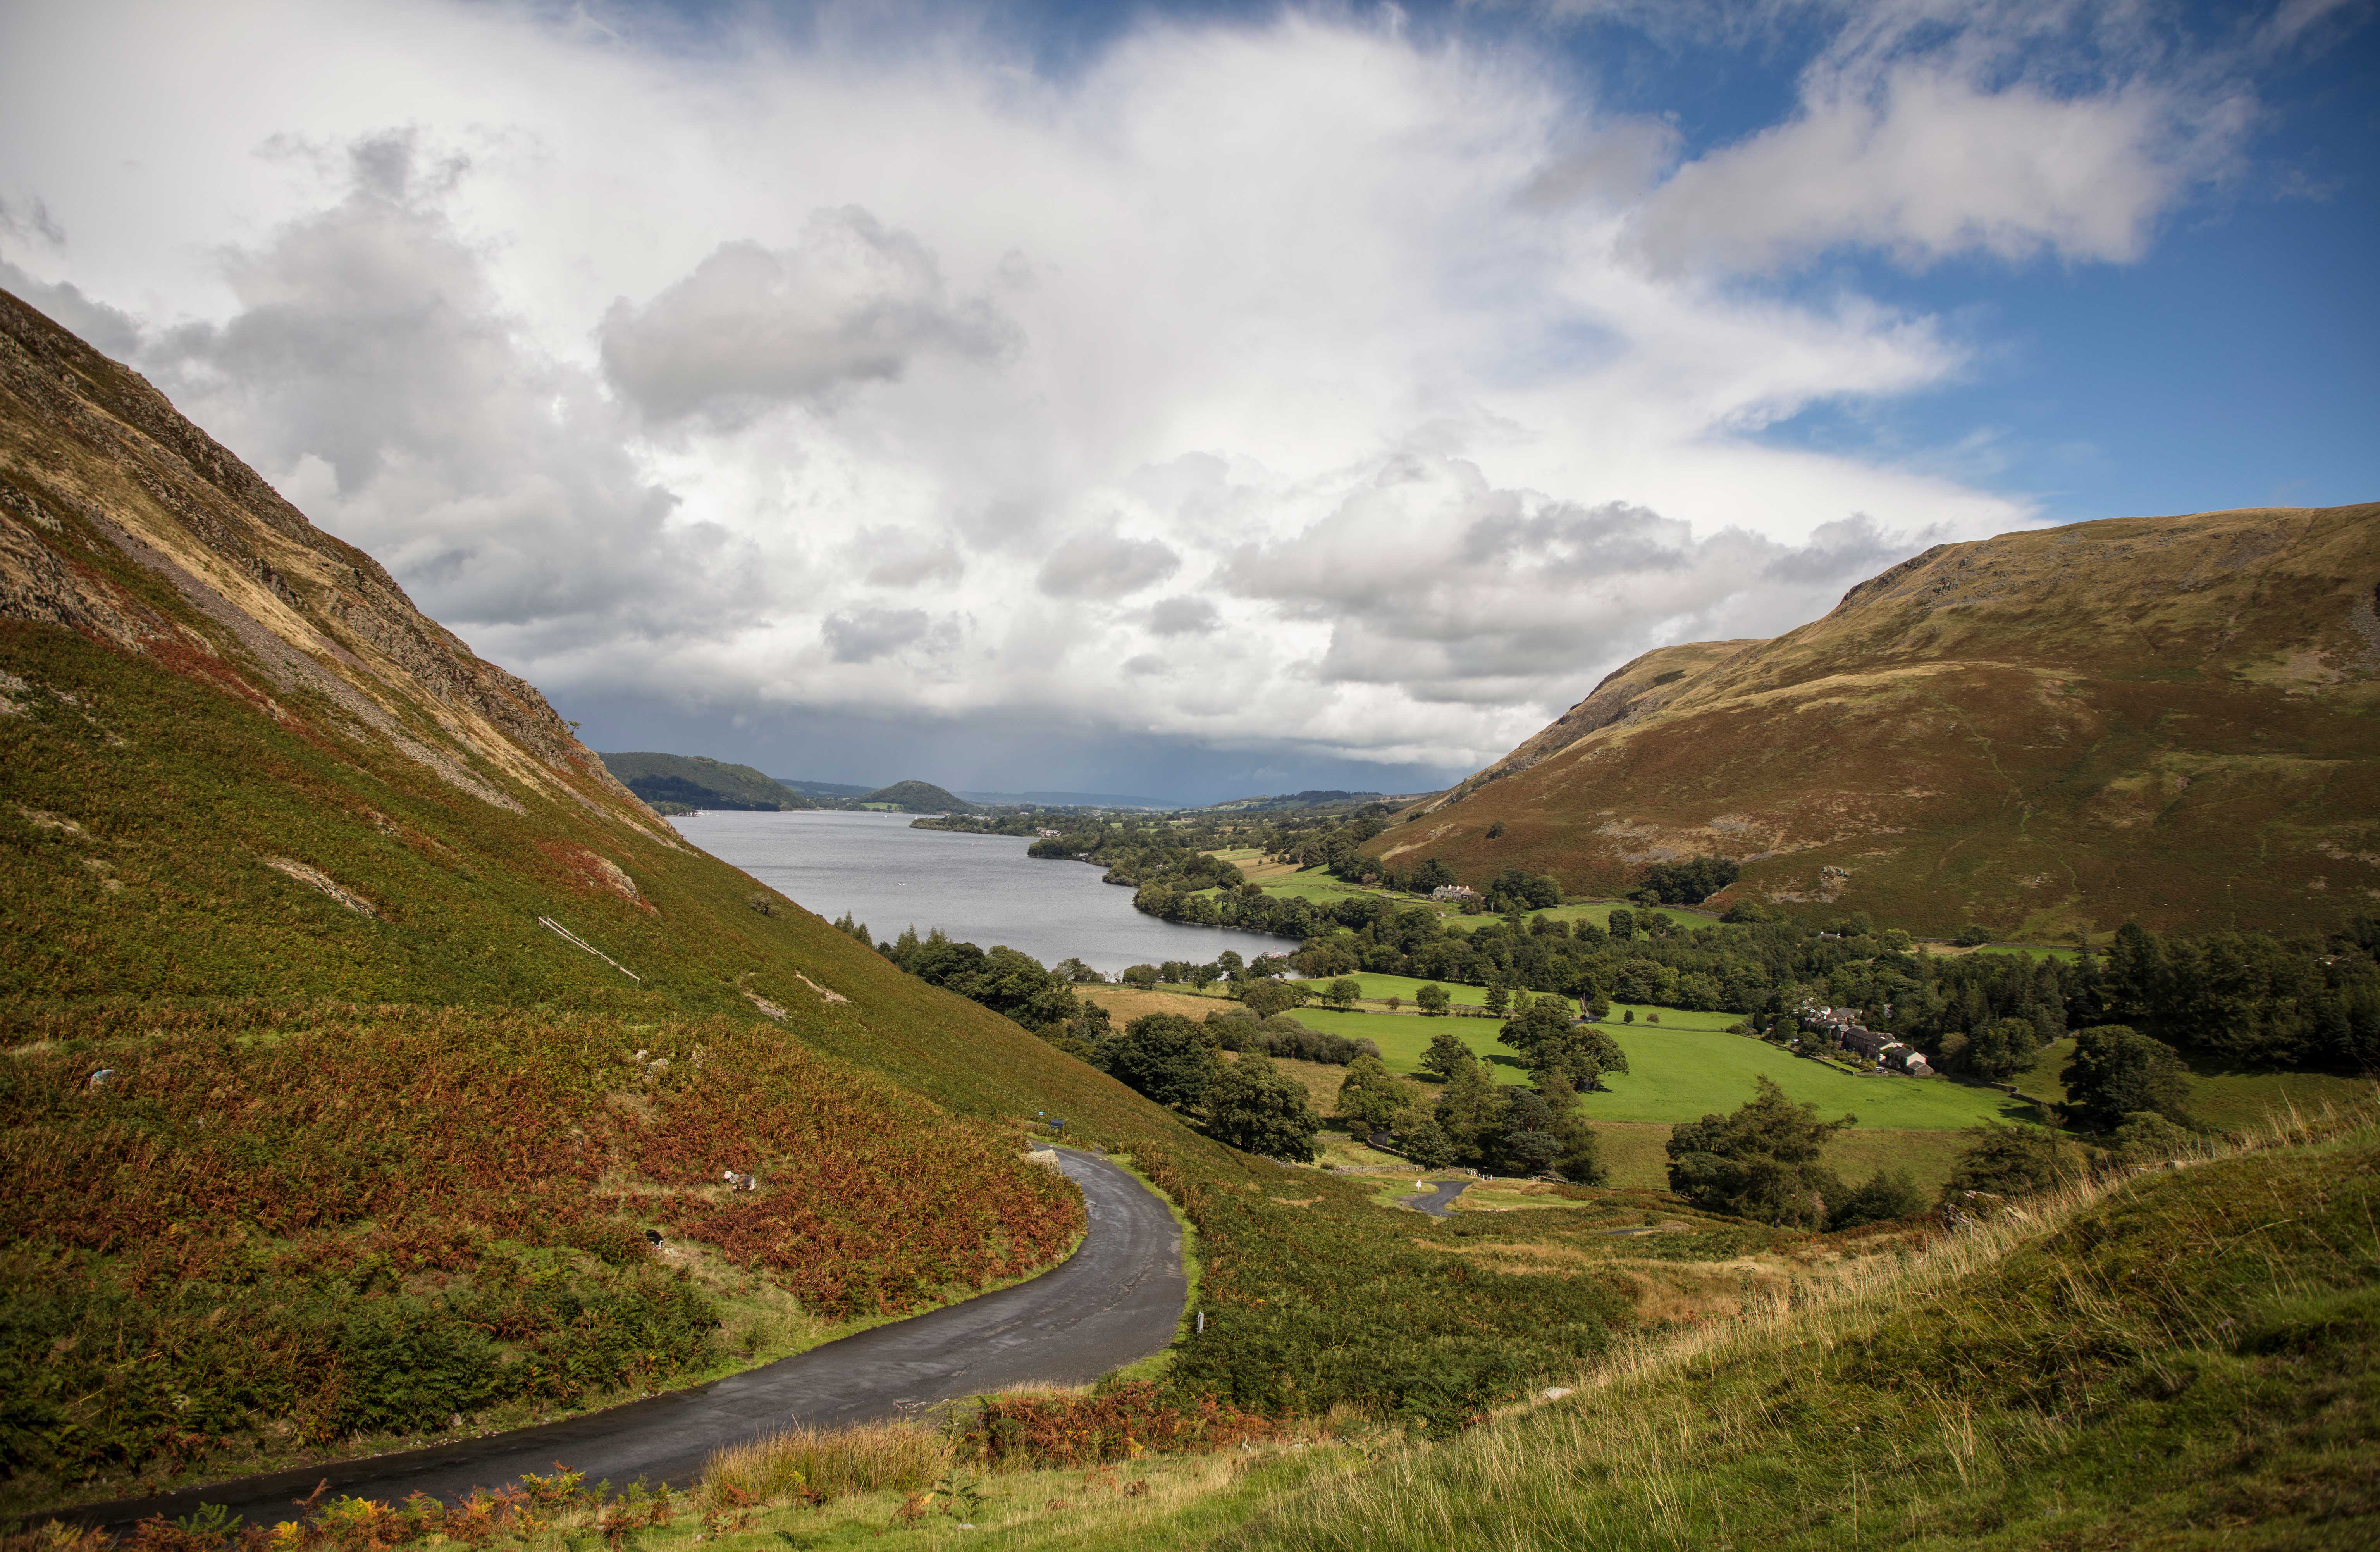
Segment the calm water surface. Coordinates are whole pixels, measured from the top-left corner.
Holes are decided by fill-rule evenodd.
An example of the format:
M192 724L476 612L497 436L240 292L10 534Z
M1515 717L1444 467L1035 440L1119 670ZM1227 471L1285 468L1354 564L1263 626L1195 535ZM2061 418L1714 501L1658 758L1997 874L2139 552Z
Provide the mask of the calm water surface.
M1004 944L1049 964L1071 956L1111 974L1133 964L1210 960L1228 947L1246 956L1292 949L1290 939L1163 922L1133 910L1131 889L1100 883L1102 869L1079 862L1027 859L1027 839L908 828L910 816L826 811L784 813L706 813L672 821L686 838L831 921L850 911L880 940L914 923L921 934L939 924L953 937L986 947Z

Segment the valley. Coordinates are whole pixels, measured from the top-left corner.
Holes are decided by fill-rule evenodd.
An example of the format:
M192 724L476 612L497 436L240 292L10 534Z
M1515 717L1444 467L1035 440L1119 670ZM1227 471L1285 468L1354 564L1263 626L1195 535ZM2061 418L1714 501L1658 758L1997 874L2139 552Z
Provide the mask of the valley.
M2155 1449L2155 1511L2179 1525L2252 1499L2273 1527L2368 1524L2371 1095L2353 1061L2374 1033L2373 936L2350 925L2324 939L2093 928L2084 953L1931 952L1882 910L1764 907L1755 863L1715 899L1670 902L1642 871L1585 896L1512 820L1496 870L1402 847L1429 815L1353 793L1171 814L1075 806L1043 837L925 783L817 795L722 763L609 766L542 697L419 612L375 560L319 529L131 373L9 297L0 297L0 1164L5 1164L0 1507L16 1552L102 1552L107 1503L160 1497L140 1552L379 1552L437 1546L942 1544L964 1522L1014 1545L1444 1546L1484 1537L1692 1540L1819 1431L1828 1449L1754 1521L1772 1545L1835 1545L1890 1459L1889 1513L1914 1531L2088 1531L2128 1512L2106 1460ZM1104 913L1149 959L1055 935L1018 951L1014 898L986 905L981 945L940 931L961 891L868 923L715 838L779 828L1008 860ZM1123 1352L1023 1318L1014 1361L893 1393L864 1373L843 1398L765 1387L1087 1284L1150 1318ZM1052 1141L1153 1191L1184 1252L1101 1269L1095 1196L1041 1161ZM2267 1435L2267 1455L2216 1457L2185 1436L2170 1380L2185 1369ZM627 1448L636 1423L744 1392L775 1397L664 1457ZM1955 1074L1920 1080L1854 1059L1823 1012L1857 1010ZM2143 1075L2114 1129L2081 1057L2120 1019ZM1439 1219L1392 1204L1449 1165L1495 1178ZM636 791L657 776L748 800L668 820ZM416 1497L368 1458L416 1448L448 1467ZM527 1426L565 1459L473 1455L478 1439ZM1434 996L1510 1020L1407 1012ZM2075 1300L2105 1338L2068 1351ZM1375 1129L1428 1170L1355 1141Z

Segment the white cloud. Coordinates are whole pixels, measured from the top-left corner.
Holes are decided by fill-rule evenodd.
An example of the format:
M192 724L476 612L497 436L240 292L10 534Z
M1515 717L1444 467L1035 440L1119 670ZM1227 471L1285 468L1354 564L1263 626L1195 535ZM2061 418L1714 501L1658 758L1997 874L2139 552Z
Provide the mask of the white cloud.
M0 166L10 281L100 330L325 525L367 546L478 648L574 702L698 696L723 722L818 710L923 717L1000 713L1145 738L1464 766L1500 753L1623 655L1669 641L1781 629L1917 544L2021 525L2027 506L1919 469L1769 446L1759 432L1815 404L1918 393L1961 373L1964 355L1934 322L1850 293L1799 303L1747 293L1720 274L1865 241L1921 262L1950 253L2128 258L2222 138L2182 129L2148 74L2070 91L1871 35L1815 67L1784 124L1684 165L1670 127L1603 112L1523 43L1420 43L1393 24L1292 12L1259 26L1142 24L1062 81L1038 76L992 38L856 46L739 32L700 45L558 23L546 7L432 0L235 0L182 12L92 0L0 15Z
M722 243L686 276L638 309L622 299L606 314L601 330L602 362L613 384L654 420L670 422L707 409L727 419L745 418L771 401L827 399L859 384L899 378L912 359L929 350L978 359L994 358L1010 345L1013 330L986 300L950 299L932 253L911 234L890 230L864 209L855 206L813 213L797 246L774 251L748 239Z

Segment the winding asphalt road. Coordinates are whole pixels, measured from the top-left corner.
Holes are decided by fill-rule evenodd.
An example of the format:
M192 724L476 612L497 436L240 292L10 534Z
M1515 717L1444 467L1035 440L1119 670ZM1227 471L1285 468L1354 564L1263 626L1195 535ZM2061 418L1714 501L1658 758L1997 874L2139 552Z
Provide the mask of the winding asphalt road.
M1453 1215L1453 1203L1473 1181L1467 1179L1441 1179L1429 1182L1437 1189L1428 1194L1410 1196L1396 1199L1401 1203L1429 1216L1448 1217Z
M1060 1149L1061 1168L1083 1191L1089 1217L1084 1242L1064 1264L1028 1282L852 1336L741 1375L570 1420L438 1447L317 1466L62 1512L60 1518L87 1524L125 1525L157 1512L173 1519L214 1503L266 1524L289 1517L289 1506L327 1478L332 1492L394 1502L419 1491L452 1503L477 1487L497 1488L561 1461L594 1481L691 1484L714 1451L799 1424L831 1428L886 1419L941 1400L1033 1383L1084 1383L1170 1346L1187 1295L1178 1228L1166 1204L1123 1168L1092 1154Z

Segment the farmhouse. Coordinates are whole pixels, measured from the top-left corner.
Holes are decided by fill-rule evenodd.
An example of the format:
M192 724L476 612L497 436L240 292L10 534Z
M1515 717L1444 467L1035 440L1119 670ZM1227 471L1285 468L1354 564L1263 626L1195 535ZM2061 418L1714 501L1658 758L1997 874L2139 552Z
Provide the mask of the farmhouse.
M1466 886L1457 884L1438 886L1431 891L1430 898L1439 901L1457 901L1477 898L1477 891Z

